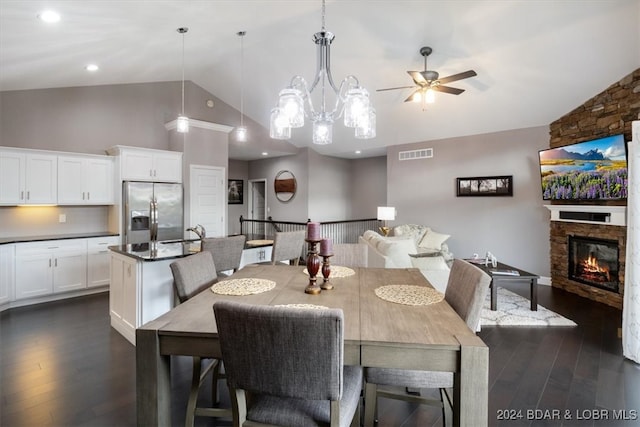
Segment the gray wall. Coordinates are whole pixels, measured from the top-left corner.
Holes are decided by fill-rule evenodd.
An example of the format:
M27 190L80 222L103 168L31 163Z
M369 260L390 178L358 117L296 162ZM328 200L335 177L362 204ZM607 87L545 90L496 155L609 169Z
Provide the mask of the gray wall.
M538 159L538 150L548 148L549 128L545 126L533 128L389 147L387 162L387 195L388 205L397 207L397 219L389 225L411 223L427 225L436 231L452 235L447 243L456 257L468 257L475 253L483 255L489 249L499 260L543 276L549 276L549 213L542 203ZM456 197L456 177L494 176L495 175L513 175L514 197ZM398 161L398 151L434 147L434 157L430 159Z
M387 159L385 155L381 157L377 157L353 160L350 165L352 172L352 184L353 186L351 204L351 214L353 219L376 218L378 206L387 206Z
M313 221L327 221L351 219L351 205L353 190L351 183L352 181L351 160L324 156L310 149L309 154L309 218Z

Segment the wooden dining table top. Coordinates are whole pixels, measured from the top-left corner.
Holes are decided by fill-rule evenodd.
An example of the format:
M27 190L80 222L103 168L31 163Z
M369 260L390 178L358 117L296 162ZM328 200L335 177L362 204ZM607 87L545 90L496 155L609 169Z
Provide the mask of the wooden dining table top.
M481 342L445 300L434 304L415 306L384 301L373 292L380 286L395 285L431 286L421 273L415 269L353 268L355 274L348 277L330 279L335 289L322 291L319 295L306 294L304 290L309 280L304 266L266 265L262 266L249 266L222 280L246 278L266 279L276 282L275 288L265 292L246 296L220 295L207 289L153 321L143 325L143 329L157 329L160 336L186 336L217 337L217 328L212 308L215 301L230 300L249 304L268 305L307 304L342 309L344 314L344 334L345 346L364 343L414 347L447 347L454 351L460 347L459 337L476 338Z

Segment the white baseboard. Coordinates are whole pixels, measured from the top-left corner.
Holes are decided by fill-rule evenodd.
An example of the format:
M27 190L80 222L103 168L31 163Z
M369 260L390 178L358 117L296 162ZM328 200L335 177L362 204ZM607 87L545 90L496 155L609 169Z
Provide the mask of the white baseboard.
M552 281L551 277L541 276L540 276L537 283L540 285L550 286L552 285Z

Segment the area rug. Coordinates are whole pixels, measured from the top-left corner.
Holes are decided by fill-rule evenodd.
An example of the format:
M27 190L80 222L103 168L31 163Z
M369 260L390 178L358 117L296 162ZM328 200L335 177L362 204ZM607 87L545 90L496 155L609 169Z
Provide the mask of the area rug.
M576 323L558 314L539 305L537 311L531 311L529 300L498 286L497 306L498 310L494 311L490 311L490 293L488 293L482 310L481 319L481 326L576 326Z

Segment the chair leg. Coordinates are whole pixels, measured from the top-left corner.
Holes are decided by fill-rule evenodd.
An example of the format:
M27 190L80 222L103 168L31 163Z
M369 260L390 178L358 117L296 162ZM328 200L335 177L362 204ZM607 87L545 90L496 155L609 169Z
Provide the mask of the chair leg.
M193 357L192 381L189 395L186 413L185 427L193 427L194 423L195 412L200 382L201 372L201 358L197 357Z
M443 409L442 410L443 422L443 426L448 427L453 427L453 390L441 388L440 391Z
M373 383L366 383L365 386L364 405L365 409L364 414L364 427L373 427L377 408L377 385Z
M219 404L219 395L218 384L219 380L225 379L226 377L224 373L221 373L222 364L222 360L216 360L212 363L216 363L213 369L212 376L212 401L213 405Z

